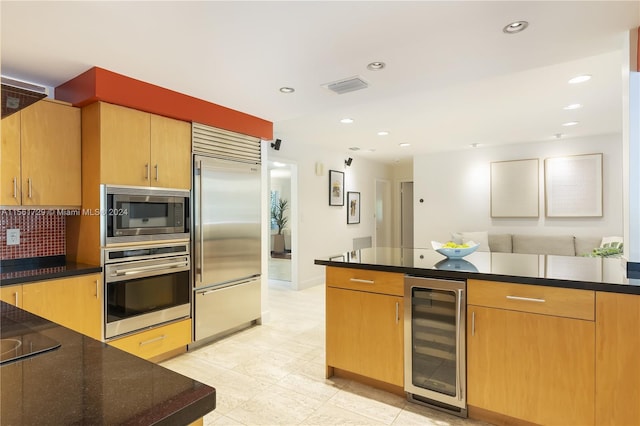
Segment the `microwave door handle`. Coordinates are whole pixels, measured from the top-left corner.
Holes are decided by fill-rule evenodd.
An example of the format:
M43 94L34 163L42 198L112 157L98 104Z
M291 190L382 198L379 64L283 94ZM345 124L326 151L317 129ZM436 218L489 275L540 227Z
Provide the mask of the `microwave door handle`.
M143 266L132 269L116 270L114 271L115 275L132 275L150 271L159 270L170 268L180 267L184 267L188 266L188 262L184 261L179 262L168 263L157 265Z

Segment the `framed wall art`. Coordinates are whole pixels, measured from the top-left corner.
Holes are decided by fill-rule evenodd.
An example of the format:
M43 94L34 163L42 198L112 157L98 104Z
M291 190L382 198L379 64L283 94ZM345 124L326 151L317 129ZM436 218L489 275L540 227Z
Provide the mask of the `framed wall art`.
M329 170L329 206L344 206L344 172L337 171L333 170Z
M490 214L492 218L539 217L539 159L526 159L523 160L491 162L491 207Z
M603 217L603 175L602 171L603 157L602 153L550 158L545 159L545 179L546 217Z
M356 224L360 223L360 192L347 192L347 224Z

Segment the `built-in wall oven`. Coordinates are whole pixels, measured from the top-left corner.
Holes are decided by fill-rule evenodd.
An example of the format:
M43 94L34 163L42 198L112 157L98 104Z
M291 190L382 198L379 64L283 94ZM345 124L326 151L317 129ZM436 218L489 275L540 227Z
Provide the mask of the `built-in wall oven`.
M409 276L405 276L405 352L405 390L410 401L419 403L467 418L466 391L466 340L465 329L466 281L459 281L440 279L431 279Z
M189 219L190 194L188 190L142 187L101 185L101 191L102 201L100 214L103 240L101 245L105 246L122 243L185 239L189 238Z
M191 312L190 301L191 286L190 265L190 242L159 244L107 248L103 250L103 258L105 281L105 338L108 339L180 319L189 317Z

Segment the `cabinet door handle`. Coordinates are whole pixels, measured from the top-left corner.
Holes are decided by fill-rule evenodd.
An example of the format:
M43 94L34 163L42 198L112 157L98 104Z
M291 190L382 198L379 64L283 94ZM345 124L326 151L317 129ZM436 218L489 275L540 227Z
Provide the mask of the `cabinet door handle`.
M163 340L166 338L166 335L161 335L161 336L144 341L142 341L138 344L141 346L149 344Z
M375 282L374 280L370 280L354 278L350 278L351 283L352 282L368 284L374 284Z
M159 167L157 163L154 167L155 169L155 180L158 181L159 181Z
M95 280L96 288L95 286L96 291L95 295L96 299L99 299L99 280L97 279Z
M17 200L17 177L14 177L13 180L13 198L16 198Z
M32 199L32 179L30 178L27 179L28 183L28 198Z
M545 299L539 298L531 298L527 297L513 296L509 295L505 297L510 300L526 301L533 302L544 303L545 301Z
M17 307L19 307L19 296L18 292L16 292L14 293L15 305Z
M149 178L149 163L146 163L145 166L145 180L148 180Z
M395 305L395 323L398 324L399 324L399 302L396 302Z
M473 311L472 314L472 336L475 336L475 311Z

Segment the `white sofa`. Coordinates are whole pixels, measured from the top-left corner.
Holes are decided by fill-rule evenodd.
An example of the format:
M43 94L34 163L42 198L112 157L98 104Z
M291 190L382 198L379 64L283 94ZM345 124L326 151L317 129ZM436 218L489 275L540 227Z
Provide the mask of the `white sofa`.
M576 237L572 235L540 235L518 234L496 234L488 233L488 242L490 251L495 252L505 252L535 254L575 256L580 256L588 254L601 245L602 237Z
M514 253L574 256L582 256L592 253L593 249L601 246L603 239L602 237L576 237L572 235L543 235L521 234L476 232L460 232L451 234L454 242L461 243L471 240L482 245L477 250L484 251Z

